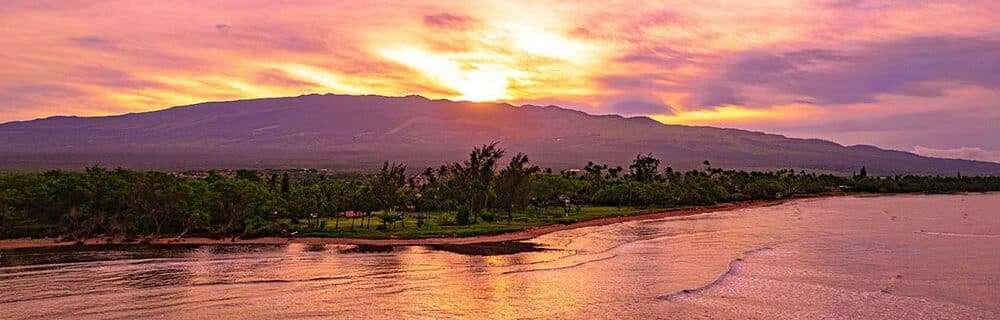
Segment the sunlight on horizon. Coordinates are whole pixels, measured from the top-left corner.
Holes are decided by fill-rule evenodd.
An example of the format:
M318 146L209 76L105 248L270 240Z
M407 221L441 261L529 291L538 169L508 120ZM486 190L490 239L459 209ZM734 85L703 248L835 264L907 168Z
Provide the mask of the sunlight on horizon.
M542 70L550 69L552 64L563 64L583 69L593 57L594 51L585 44L554 32L522 25L500 25L483 27L482 35L474 40L480 43L466 45L459 50L429 49L419 45L398 45L386 47L376 47L375 51L389 60L417 71L423 76L457 93L446 98L476 102L503 101L530 98L523 85L520 90L511 86L515 82L529 83L538 81L531 78L537 78ZM554 82L550 86L559 87Z

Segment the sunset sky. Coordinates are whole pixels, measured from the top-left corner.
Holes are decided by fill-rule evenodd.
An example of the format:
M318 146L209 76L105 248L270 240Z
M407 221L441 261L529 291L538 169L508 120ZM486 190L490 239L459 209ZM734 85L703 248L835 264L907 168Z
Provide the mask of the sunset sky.
M58 115L104 115L153 110L206 101L322 93L402 95L417 94L432 98L563 106L597 114L647 115L664 123L732 127L832 140L844 144L870 144L929 155L1000 161L1000 1L761 0L753 1L591 1L583 3L557 1L182 1L7 0L0 3L0 122Z

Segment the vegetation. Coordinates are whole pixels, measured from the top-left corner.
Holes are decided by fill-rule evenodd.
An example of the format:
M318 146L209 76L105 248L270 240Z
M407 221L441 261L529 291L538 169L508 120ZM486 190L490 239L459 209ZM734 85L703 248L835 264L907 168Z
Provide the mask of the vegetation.
M704 169L678 173L650 155L638 155L627 169L589 162L583 169L557 172L531 165L527 154L515 154L504 167L500 164L506 152L495 143L473 149L466 161L424 170L409 177L405 165L386 162L379 171L371 175L334 176L318 171L269 171L240 170L224 175L214 171L200 177L187 174L89 168L82 172L60 171L0 174L0 237L60 237L74 241L96 236L124 239L195 234L220 237L279 235L291 234L374 238L460 236L502 233L547 224L576 222L603 217L758 199L775 199L843 191L883 193L908 192L980 192L1000 190L1000 177L938 176L869 176L864 168L856 176L848 177L783 170L767 172L748 172L715 168L706 160Z

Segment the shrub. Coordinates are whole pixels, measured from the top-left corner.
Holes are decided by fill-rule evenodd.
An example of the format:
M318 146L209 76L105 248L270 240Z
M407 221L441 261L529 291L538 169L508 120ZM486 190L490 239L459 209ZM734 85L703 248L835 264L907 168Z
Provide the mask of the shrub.
M449 213L439 213L434 216L433 220L438 222L436 223L439 225L446 226L450 226L457 225L456 221L455 223L454 215L453 215Z
M458 210L455 216L455 222L460 225L467 225L471 224L471 218L468 206L458 206Z
M755 199L772 199L781 197L785 187L781 182L773 180L759 180L748 183L745 188L746 194Z
M246 220L245 223L244 235L249 236L259 236L275 234L284 228L279 223L275 222L269 221L259 216L254 216Z
M491 223L495 222L497 218L496 214L490 211L483 211L480 215L480 217L484 222Z

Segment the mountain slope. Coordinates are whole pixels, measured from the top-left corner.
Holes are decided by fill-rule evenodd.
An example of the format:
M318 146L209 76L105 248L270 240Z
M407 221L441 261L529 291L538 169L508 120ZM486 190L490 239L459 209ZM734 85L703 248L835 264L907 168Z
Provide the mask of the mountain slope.
M625 166L637 153L652 153L677 169L699 168L703 159L726 168L788 168L849 173L865 165L872 173L973 174L1000 174L1000 163L928 158L909 153L864 146L847 147L823 140L786 138L782 136L734 129L664 125L644 117L628 118L612 115L598 116L552 106L547 107L431 100L419 96L397 97L328 95L308 95L304 96L205 103L150 112L103 117L60 117L0 124L0 159L5 167L30 168L75 167L94 165L165 169L236 167L318 167L334 169L368 169L386 160L408 163L413 169L462 159L472 147L497 140L510 152L525 152L537 164L561 169L579 167L589 161Z

